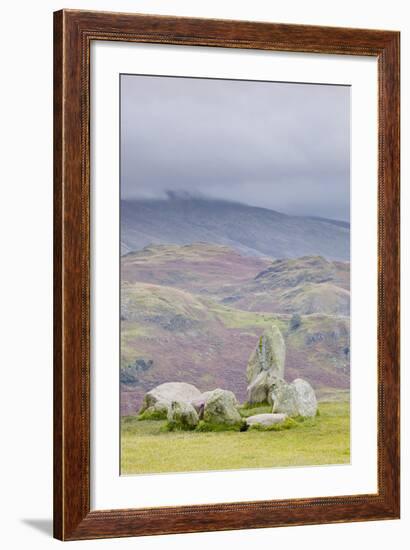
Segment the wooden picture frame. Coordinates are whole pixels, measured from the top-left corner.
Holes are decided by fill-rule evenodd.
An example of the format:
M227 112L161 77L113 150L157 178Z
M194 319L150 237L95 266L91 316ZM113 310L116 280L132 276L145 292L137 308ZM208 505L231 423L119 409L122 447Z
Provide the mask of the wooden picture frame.
M387 31L155 16L145 15L65 10L54 13L54 536L59 539L70 540L143 535L359 521L398 518L400 509L399 400L399 69L399 32ZM90 151L89 147L90 97L90 46L93 40L136 42L329 54L368 56L377 57L379 99L378 226L378 494L141 509L90 511Z

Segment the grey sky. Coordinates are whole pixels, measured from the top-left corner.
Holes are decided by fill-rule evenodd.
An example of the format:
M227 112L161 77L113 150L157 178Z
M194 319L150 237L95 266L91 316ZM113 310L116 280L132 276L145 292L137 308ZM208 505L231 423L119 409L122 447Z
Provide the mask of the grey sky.
M165 197L168 190L179 191L232 200L269 208L289 214L321 216L349 221L350 197L350 88L339 86L264 82L123 75L121 79L121 186L122 198L144 198Z

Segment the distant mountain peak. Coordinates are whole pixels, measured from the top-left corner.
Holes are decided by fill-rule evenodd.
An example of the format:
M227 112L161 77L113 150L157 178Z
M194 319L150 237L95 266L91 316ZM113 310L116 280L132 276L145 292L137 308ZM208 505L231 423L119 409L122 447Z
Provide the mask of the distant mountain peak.
M346 224L334 223L330 220L316 219L310 217L290 216L270 209L196 195L183 191L172 191L163 199L137 199L121 201L121 248L123 254L150 246L166 244L187 245L199 242L230 247L248 256L279 258L293 258L305 256L320 256L332 260L350 260L350 229Z

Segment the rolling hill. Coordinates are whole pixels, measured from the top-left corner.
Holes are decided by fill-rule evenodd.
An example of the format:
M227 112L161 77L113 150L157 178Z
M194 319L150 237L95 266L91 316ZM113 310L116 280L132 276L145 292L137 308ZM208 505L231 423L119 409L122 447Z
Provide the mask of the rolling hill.
M226 246L204 243L196 243L188 245L152 245L140 251L127 254L121 258L122 277L121 294L121 414L133 414L139 407L143 394L156 385L171 380L180 380L195 384L203 391L217 387L231 389L242 402L246 396L246 363L260 335L266 327L275 323L283 333L287 348L285 375L289 380L299 377L309 380L320 395L349 388L349 301L349 266L347 262L331 261L319 256L305 256L299 259L271 260L265 257L250 257ZM301 315L299 326L293 328L290 319L295 312Z
M121 264L122 281L127 282L143 282L184 289L192 293L211 298L217 302L247 311L260 311L292 314L297 313L303 314L320 313L345 316L349 314L350 300L350 267L349 262L331 261L319 256L306 256L296 259L273 260L246 256L226 246L203 243L194 243L190 245L152 245L140 251L130 253L122 257Z

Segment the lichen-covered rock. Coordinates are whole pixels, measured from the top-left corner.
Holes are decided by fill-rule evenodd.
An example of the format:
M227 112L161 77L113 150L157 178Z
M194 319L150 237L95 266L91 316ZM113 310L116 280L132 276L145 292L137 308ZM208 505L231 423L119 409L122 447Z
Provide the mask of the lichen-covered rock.
M267 401L270 389L274 381L279 378L283 378L286 352L285 342L279 329L274 325L262 334L255 349L252 353L247 366L248 394L248 403L261 403Z
M156 401L154 404L144 409L139 411L139 415L141 419L166 419L171 403L168 401Z
M248 426L259 425L267 427L277 424L282 424L286 420L287 416L286 414L276 413L275 414L271 413L264 414L259 414L251 416L245 419Z
M277 379L270 389L269 397L269 401L272 405L272 413L283 413L291 417L297 416L312 417L316 415L317 409L317 401L315 393L312 387L307 381L298 378L288 385L283 379Z
M258 343L249 360L247 368L247 375L248 383L251 383L260 372L269 371L279 378L283 378L286 352L284 340L280 330L274 325L270 328L265 330L259 339Z
M233 392L221 389L214 389L207 397L204 407L203 419L206 422L214 424L235 424L241 422L241 417L238 410L239 404Z
M197 413L195 409L191 404L187 402L173 401L170 406L167 416L168 423L168 427L172 429L191 430L195 428L199 422L199 418Z
M146 416L154 412L157 416L158 411L163 411L163 418L167 418L168 411L173 401L190 402L200 396L201 392L193 385L181 382L170 382L159 385L145 394L139 414L144 413Z
M299 415L306 417L312 417L316 415L317 411L317 399L314 391L311 385L306 381L302 379L295 379L292 383L295 389Z
M285 380L278 378L274 383L270 389L268 400L272 405L272 413L282 413L291 417L298 416L299 414L296 391L294 386L285 382Z

